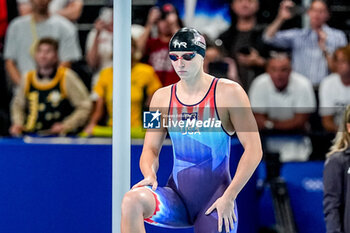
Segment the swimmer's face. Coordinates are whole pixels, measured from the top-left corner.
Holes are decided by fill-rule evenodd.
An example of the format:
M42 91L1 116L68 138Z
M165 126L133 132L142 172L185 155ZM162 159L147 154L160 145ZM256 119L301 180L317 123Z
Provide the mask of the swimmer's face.
M180 52L176 51L177 52L173 51L174 52L169 52L169 56L173 67L176 72L181 79L189 79L192 77L197 75L203 65L203 57L195 52L189 51Z

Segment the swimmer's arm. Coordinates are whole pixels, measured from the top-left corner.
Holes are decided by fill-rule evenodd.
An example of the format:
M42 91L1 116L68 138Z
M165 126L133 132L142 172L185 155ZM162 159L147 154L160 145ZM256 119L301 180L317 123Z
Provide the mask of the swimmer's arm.
M166 135L166 133L160 132L152 132L148 131L146 134L143 149L140 160L140 168L142 173L145 178L149 178L148 177L156 179L156 174L158 170L159 164L159 154L161 147Z
M262 157L262 150L260 138L256 122L246 93L240 86L234 83L225 83L224 90L226 96L223 100L228 102L224 104L229 107L228 109L231 123L234 127L240 141L244 148L244 152L240 160L234 177L231 183L225 192L223 196L227 196L229 198L235 199L252 175L260 162Z
M159 153L166 135L166 129L158 129L156 130L149 130L146 132L144 144L143 149L140 160L140 168L143 175L145 179L149 179L156 182L156 174L158 170L159 162ZM166 99L165 96L167 91L162 88L155 92L152 98L150 106L150 111L156 111L157 109L165 107L166 105L164 101Z
M220 81L218 87L221 90L218 92L217 101L220 107L224 107L227 109L226 113L230 117L222 119L228 119L234 128L245 150L238 165L235 176L222 196L218 198L206 212L206 214L210 214L215 209L217 210L218 218L218 231L222 233L222 227L224 222L226 232L228 232L234 228L234 221L237 221L236 215L234 211L235 200L238 194L247 182L258 165L262 157L262 152L259 134L257 127L249 102L248 98L241 86L236 83L226 80L228 81Z

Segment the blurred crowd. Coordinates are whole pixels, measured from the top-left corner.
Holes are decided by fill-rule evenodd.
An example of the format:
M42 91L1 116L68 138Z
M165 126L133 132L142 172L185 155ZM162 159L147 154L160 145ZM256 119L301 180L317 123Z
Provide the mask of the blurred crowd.
M310 159L323 159L340 124L342 115L346 105L350 104L350 48L345 32L326 25L331 16L329 6L324 0L313 0L303 14L309 18L308 25L303 28L282 29L285 22L294 18L298 8L292 0L281 0L276 18L268 24L259 22L257 15L259 11L259 0L231 0L229 5L232 18L231 26L216 38L207 37L207 50L203 70L216 77L230 79L241 84L248 94L263 140L264 147L268 153L280 153L282 161L304 161ZM112 5L108 4L100 10L93 27L87 36L85 45L81 46L77 25L84 8L84 0L0 0L0 136L21 136L25 134L48 135L111 136L112 132L113 36L113 14ZM172 4L168 3L150 8L145 25L132 25L131 52L131 132L133 138L143 138L145 132L142 126L142 113L148 106L153 93L160 87L176 83L179 79L174 70L168 57L168 44L173 34L184 25L176 8Z

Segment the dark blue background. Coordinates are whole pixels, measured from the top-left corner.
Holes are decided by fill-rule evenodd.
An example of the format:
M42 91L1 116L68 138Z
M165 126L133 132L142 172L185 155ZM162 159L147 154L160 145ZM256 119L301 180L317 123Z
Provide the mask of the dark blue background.
M0 233L74 233L87 232L96 233L111 232L111 189L111 169L112 153L111 146L85 145L27 145L23 143L1 143L0 148Z
M111 233L112 172L112 145L71 145L39 144L25 144L21 139L1 139L0 144L0 233ZM310 162L308 163L286 163L282 169L282 175L286 178L291 197L292 206L296 219L298 228L300 233L325 232L322 211L322 190L308 190L303 187L303 180L310 179L320 180L322 176L323 162ZM239 213L239 233L256 233L259 226L268 226L274 224L272 205L268 187L256 188L257 179L261 185L265 173L263 163L237 198ZM172 151L171 146L163 146L160 157L160 167L158 175L160 186L165 184L172 167ZM142 145L132 145L131 167L132 175L131 179L132 185L140 180L142 176L138 167L140 153L142 149ZM232 139L231 170L234 171L240 156L242 149L237 139ZM146 225L147 232L168 233L177 232L188 233L193 232L192 229L178 230L165 229Z

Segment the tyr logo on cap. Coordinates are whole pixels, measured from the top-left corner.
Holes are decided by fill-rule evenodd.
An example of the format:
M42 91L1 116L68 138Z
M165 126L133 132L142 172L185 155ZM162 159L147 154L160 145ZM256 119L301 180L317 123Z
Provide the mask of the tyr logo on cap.
M181 46L184 46L182 47L187 48L187 43L185 42L181 42L175 41L174 44L174 48L179 47L177 48L181 48Z

